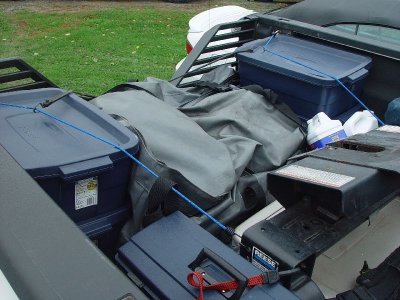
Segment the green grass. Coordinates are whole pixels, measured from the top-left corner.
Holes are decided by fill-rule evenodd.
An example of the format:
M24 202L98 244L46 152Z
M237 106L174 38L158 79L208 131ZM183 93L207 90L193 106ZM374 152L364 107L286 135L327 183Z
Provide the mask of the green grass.
M285 5L241 0L198 0L182 5L153 0L124 2L96 1L86 2L52 1L51 3L42 1L24 1L0 2L0 58L9 57L20 57L30 64L59 86L69 90L97 95L106 91L117 84L125 82L129 79L142 79L151 76L169 80L174 72L176 63L186 55L185 42L189 19L197 13L213 7L230 4L245 6L250 9L261 10L275 9Z
M17 11L13 13L0 13L0 57L10 57L19 56L40 71L59 86L76 91L97 94L103 92L117 84L132 79L142 80L146 77L151 76L168 79L172 76L175 64L185 55L184 43L187 30L187 22L193 14L192 12L145 8L143 9L118 9L77 12L51 12Z

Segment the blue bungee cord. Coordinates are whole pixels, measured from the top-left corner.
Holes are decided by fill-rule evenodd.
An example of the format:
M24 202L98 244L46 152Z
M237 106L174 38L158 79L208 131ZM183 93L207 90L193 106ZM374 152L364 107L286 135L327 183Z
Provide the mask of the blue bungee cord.
M154 177L159 179L159 175L154 172L144 164L138 159L124 149L118 145L89 131L66 121L37 107L40 103L35 107L10 103L0 102L0 106L12 107L22 109L32 110L35 113L40 113L54 120L59 122L80 132L100 141L109 145L121 151L142 168ZM178 190L172 186L171 190L174 192L185 201L212 221L218 226L225 231L232 235L236 235L240 237L238 234L236 234L232 228L226 226L219 221L187 197Z
M311 70L319 73L334 80L342 87L364 108L369 111L370 114L378 121L381 126L385 125L383 121L371 111L367 105L360 99L335 76L329 74L315 68L307 65L292 58L288 57L267 49L267 47L275 36L279 33L278 32L274 32L268 39L266 43L263 47L263 50L274 55L291 62Z

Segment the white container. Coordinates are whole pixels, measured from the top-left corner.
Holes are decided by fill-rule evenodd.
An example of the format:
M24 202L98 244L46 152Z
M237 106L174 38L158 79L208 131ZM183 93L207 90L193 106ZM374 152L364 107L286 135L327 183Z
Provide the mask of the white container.
M235 233L237 233L237 235L233 236L234 243L237 245L240 244L241 240L241 236L243 235L244 231L251 227L252 226L264 220L266 220L270 219L285 210L283 206L277 201L275 200L267 206L246 220L237 227L235 229Z
M367 110L363 110L365 111L359 111L355 113L347 120L343 126L344 129L347 136L351 136L357 134L365 133L375 129L378 128L378 122L376 118Z
M307 142L313 149L325 147L326 144L345 138L346 134L340 121L338 120L331 120L324 112L320 112L311 119L307 121L308 127Z

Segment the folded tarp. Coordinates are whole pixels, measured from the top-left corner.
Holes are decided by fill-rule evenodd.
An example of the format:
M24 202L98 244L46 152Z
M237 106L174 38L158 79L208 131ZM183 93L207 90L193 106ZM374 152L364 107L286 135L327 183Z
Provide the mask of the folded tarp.
M167 178L176 183L178 188L204 209L216 215L223 223L238 223L252 212L266 204L266 173L284 164L288 158L299 150L303 144L304 135L296 122L278 109L276 95L271 92L257 93L244 89L231 88L222 82L230 76L232 71L227 68L221 68L204 77L201 86L187 89L178 88L166 81L150 78L143 82L124 84L91 101L106 112L123 118L132 126L141 139L141 149L139 158L162 177ZM130 191L133 209L133 220L130 225L130 233L138 231L141 227L150 207L153 203L148 204L148 196L156 180L137 167L132 176ZM188 215L198 217L198 221L205 227L212 226L203 217L180 200L174 199L180 205L174 206ZM216 92L219 86L223 87L224 92Z

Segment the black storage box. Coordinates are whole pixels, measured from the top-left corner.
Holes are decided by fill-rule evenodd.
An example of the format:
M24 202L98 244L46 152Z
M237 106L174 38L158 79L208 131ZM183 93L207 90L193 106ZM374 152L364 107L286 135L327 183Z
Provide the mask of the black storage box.
M391 195L398 190L397 177L389 173L381 172L377 169L311 157L309 157L272 172L268 176L268 186L271 193L286 209L302 201L308 201L317 212L333 222L343 217L351 217L357 214L379 202L383 198Z

